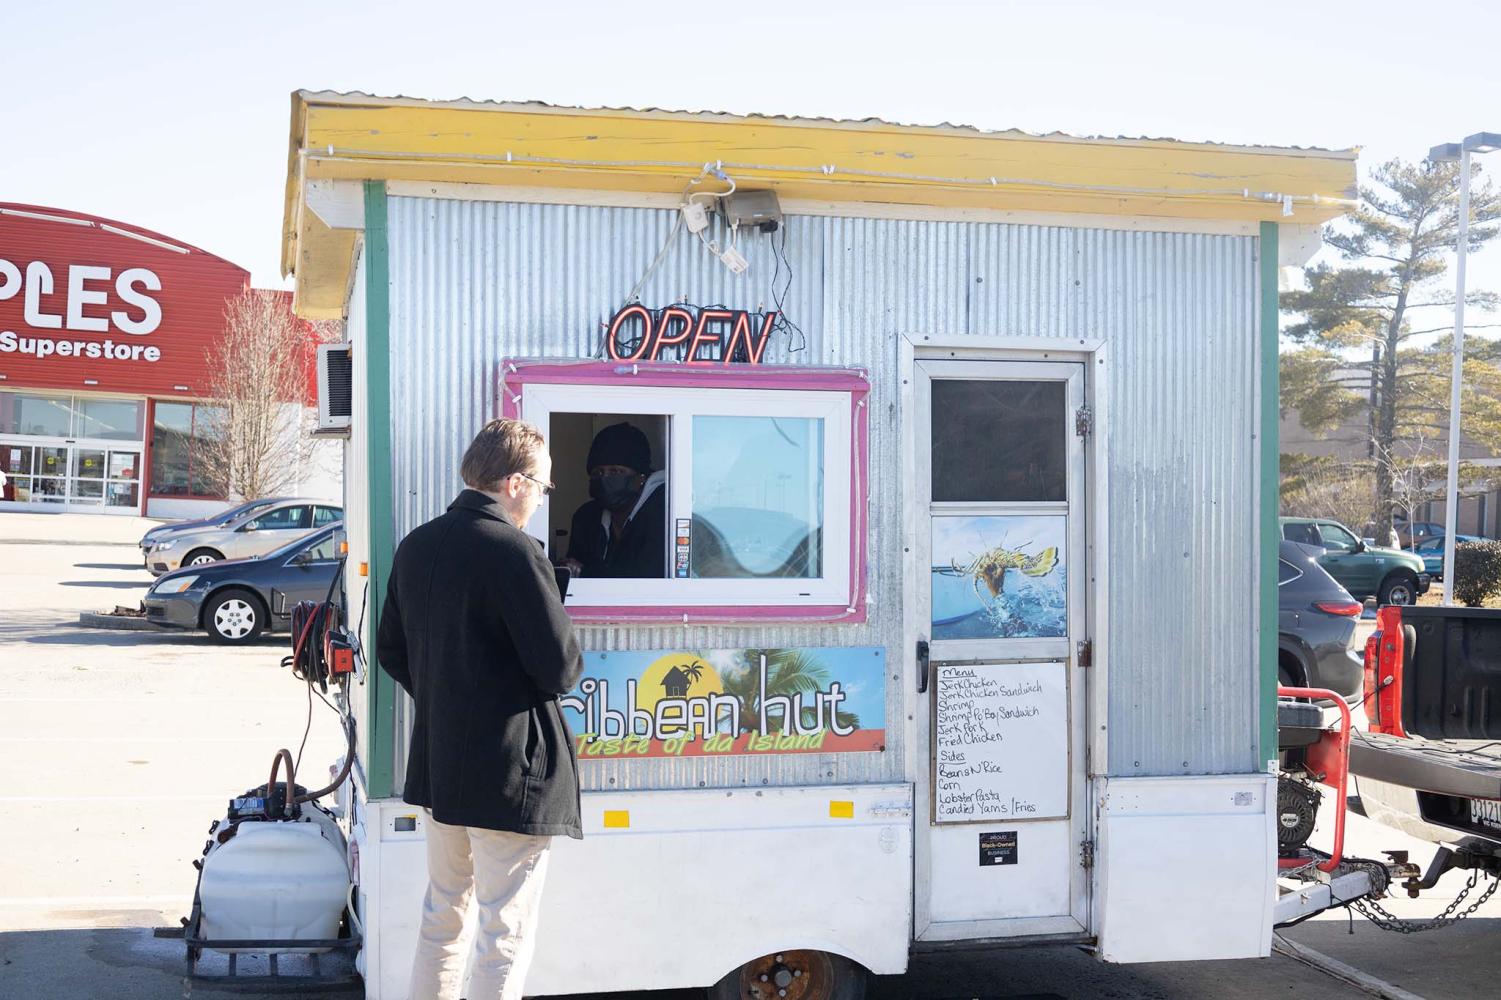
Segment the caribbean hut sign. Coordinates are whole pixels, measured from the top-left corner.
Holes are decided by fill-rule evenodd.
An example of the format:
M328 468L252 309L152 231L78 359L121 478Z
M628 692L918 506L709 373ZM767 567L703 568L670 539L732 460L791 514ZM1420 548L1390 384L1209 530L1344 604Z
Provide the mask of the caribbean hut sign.
M879 647L821 648L587 652L580 684L559 702L576 740L579 758L710 756L878 751L885 750L885 650Z

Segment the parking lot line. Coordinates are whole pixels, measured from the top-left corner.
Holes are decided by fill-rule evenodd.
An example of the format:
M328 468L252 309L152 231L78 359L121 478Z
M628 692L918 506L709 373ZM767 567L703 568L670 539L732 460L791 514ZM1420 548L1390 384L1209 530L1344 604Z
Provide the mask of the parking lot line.
M1273 950L1292 959L1386 1000L1425 1000L1421 996L1410 992L1306 946L1276 934L1273 943Z

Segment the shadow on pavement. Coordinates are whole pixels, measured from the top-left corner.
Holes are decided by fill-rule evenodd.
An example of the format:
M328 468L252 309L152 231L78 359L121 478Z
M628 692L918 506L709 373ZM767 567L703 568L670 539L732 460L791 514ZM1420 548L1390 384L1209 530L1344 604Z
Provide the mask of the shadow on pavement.
M194 646L200 647L223 648L202 632L169 630L137 631L114 631L102 629L56 627L52 630L38 634L13 637L28 643L104 647L128 647L144 645ZM259 636L256 640L238 645L258 648L278 648L288 644L290 638L283 633ZM0 638L4 638L6 630L0 628Z
M345 982L337 986L314 987L294 978L310 970L307 957L283 956L278 963L286 982L257 986L222 984L186 978L185 948L180 940L156 939L150 926L100 929L25 931L0 933L0 996L41 1000L72 1000L107 997L111 1000L145 1000L198 995L239 997L243 1000L294 995L305 1000L344 1000L362 994L362 983L353 977L350 958L330 955L321 959L323 974L343 977ZM203 973L223 975L227 970L227 957L207 952L199 966ZM264 956L243 956L239 964L242 974L265 974L268 970Z
M1280 932L1288 938L1425 998L1496 996L1501 978L1501 918L1475 916L1448 926L1409 936L1381 929L1357 915L1352 923L1342 920L1315 920Z
M145 572L144 566L139 562L131 563L90 563L74 564L74 568L81 569L109 570L120 571L140 571Z
M80 587L126 589L143 589L150 585L146 582L142 581L62 581L60 585L66 587Z

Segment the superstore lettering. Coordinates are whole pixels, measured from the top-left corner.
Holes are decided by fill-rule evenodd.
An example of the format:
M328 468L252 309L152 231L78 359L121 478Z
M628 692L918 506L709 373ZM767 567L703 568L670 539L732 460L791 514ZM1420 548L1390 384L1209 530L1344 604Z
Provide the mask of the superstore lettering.
M8 354L15 353L33 355L39 359L55 356L65 358L71 357L95 360L159 362L162 356L159 347L138 344L130 344L109 340L101 341L61 340L20 336L13 331L0 331L0 353Z
M123 268L116 276L110 267L76 264L68 266L65 288L60 288L51 268L46 262L33 260L23 266L0 257L0 302L22 295L24 324L32 330L65 330L83 333L108 333L111 329L135 337L150 335L160 327L163 316L160 303L148 293L161 291L162 283L156 272L140 267ZM42 360L51 357L124 362L160 362L163 353L159 347L107 339L57 339L0 329L0 354L30 355ZM63 291L62 311L50 311L45 300ZM113 305L122 306L92 314L89 310Z

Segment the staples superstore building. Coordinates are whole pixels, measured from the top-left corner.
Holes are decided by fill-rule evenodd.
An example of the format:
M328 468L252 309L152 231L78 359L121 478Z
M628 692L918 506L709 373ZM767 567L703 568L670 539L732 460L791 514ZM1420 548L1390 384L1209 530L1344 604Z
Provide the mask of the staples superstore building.
M6 474L0 510L57 510L178 517L202 514L224 503L193 466L194 439L203 433L202 400L209 383L209 350L223 329L226 300L246 288L250 274L226 260L172 238L120 222L59 209L0 202L0 470Z

